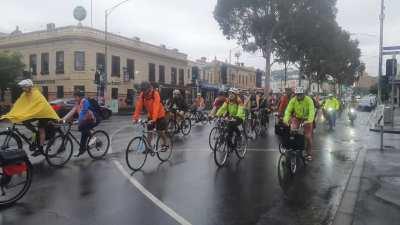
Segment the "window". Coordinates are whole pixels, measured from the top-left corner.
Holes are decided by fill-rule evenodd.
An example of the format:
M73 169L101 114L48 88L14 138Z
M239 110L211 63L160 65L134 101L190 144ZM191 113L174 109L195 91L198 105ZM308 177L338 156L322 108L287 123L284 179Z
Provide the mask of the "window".
M85 86L80 85L76 85L75 87L74 85L74 91L78 91L79 90L84 92L85 90Z
M57 51L56 54L56 74L64 74L64 52L62 51Z
M159 65L159 83L165 83L165 66L163 65Z
M112 56L112 71L111 76L120 77L120 57L118 56Z
M85 52L81 51L75 51L74 54L74 67L75 71L84 71L85 69Z
M49 53L42 53L41 56L41 74L44 75L48 75L49 73Z
M184 85L184 69L179 69L179 85Z
M187 72L187 80L190 80L191 79L190 74L190 69L188 69Z
M118 99L118 88L112 88L111 91L111 95L112 99Z
M57 86L57 98L64 98L64 87L62 86Z
M172 84L176 85L177 83L177 68L172 67L171 70L171 84Z
M135 65L134 60L130 59L127 59L127 68L128 78L133 80L135 79L134 75L135 77Z
M105 64L105 55L102 53L96 53L96 69L102 72L104 72Z
M48 86L42 86L42 93L45 98L48 99Z
M154 82L156 81L155 74L155 64L151 63L149 63L149 80L150 82Z
M29 57L29 69L32 74L32 75L36 75L37 73L37 55L35 54L31 54Z

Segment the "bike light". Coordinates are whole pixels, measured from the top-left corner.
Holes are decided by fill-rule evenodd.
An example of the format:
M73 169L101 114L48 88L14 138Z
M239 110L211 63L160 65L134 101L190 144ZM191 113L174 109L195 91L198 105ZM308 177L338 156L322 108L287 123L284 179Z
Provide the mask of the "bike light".
M333 110L333 108L328 108L328 112L332 112Z
M355 111L352 107L350 110L351 113L355 113Z

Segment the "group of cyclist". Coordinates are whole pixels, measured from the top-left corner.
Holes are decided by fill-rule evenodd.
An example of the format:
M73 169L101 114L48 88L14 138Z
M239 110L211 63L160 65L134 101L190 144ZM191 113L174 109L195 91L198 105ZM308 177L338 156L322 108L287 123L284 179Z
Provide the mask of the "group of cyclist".
M208 115L209 118L220 117L229 118L228 131L231 135L236 134L236 136L242 135L239 128L248 118L261 117L261 126L268 127L270 114L275 111L283 123L292 128L304 127L304 135L307 142L306 153L306 158L312 161L312 138L315 127L316 113L320 108L325 112L329 108L333 108L338 112L340 108L340 103L332 94L320 105L318 97L306 96L305 90L301 87L297 87L293 93L291 89L286 89L284 94L278 99L273 94L265 95L260 91L248 91L242 92L235 88L231 88L226 92L223 91L219 92L212 105L212 109ZM99 113L82 91L75 91L73 95L77 103L68 114L62 118L59 117L38 89L34 88L32 80L28 79L20 82L18 85L22 88L23 92L11 111L0 119L8 119L15 123L23 122L29 129L33 129L32 122L38 121L38 132L40 136L39 147L37 151L32 154L35 156L43 154L43 147L46 137L45 129L49 121L62 122L64 123L73 120L74 115L78 115L78 127L81 134L81 144L78 155L83 154L86 150L86 143L91 130L99 124L100 120ZM142 82L141 87L141 92L137 98L135 110L132 117L132 121L136 123L140 118L141 112L145 109L148 113L148 129L156 129L160 134L161 139L165 142L168 121L166 117L168 111L176 115L176 119L179 121L184 119L188 111L203 111L206 105L201 93L198 93L191 106L188 106L182 93L177 89L173 91L172 97L164 106L159 91L151 86L150 82ZM32 98L32 96L37 96L37 103L33 105L24 107L26 109L21 111L21 105L17 103L22 100Z

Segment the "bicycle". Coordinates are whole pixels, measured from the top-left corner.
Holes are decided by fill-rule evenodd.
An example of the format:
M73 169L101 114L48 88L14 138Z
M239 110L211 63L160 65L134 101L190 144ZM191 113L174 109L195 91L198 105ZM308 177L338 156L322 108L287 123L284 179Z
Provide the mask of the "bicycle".
M194 123L199 123L199 122L203 125L204 125L208 123L208 119L206 115L203 112L196 109L192 109L191 112L190 116L190 120L196 122Z
M125 159L128 167L134 171L140 170L144 165L147 159L149 153L153 158L156 154L161 163L169 160L172 154L173 142L172 144L171 138L166 135L165 143L161 143L162 139L159 134L156 130L147 130L148 121L139 121L138 123L141 128L141 134L133 138L129 143L126 150L125 155ZM152 141L147 137L152 134L156 141L154 145L150 142Z
M23 148L23 142L25 142L29 147L29 151L34 152L38 150L39 150L39 133L36 129L36 131L32 131L32 136L28 137L16 127L18 126L22 126L26 127L26 125L22 124L14 124L10 127L6 128L6 131L4 131L0 132L0 150L21 149ZM54 136L61 132L59 129L55 129L53 132ZM51 139L46 140L45 146L46 144L48 145ZM45 152L42 152L42 155L45 155ZM71 157L69 156L67 155L67 157Z
M222 128L226 125L224 125L224 120L220 118L218 118L215 122L215 123L214 127L210 130L209 139L209 143L210 149L214 151L215 149L215 143L218 138L220 133L224 131L223 130ZM211 124L211 119L210 122Z
M225 125L234 121L230 119L224 119L224 126L221 126L218 138L216 140L214 150L214 160L218 167L221 167L225 165L230 154L234 151L239 159L239 160L244 159L245 155L247 151L247 138L243 131L241 131L241 135L238 137L234 131L231 137L228 131L228 126Z
M191 128L191 121L190 119L186 117L178 123L177 117L177 113L179 113L175 110L171 110L172 116L169 120L168 123L168 129L167 127L168 133L171 137L172 136L176 134L182 133L182 135L186 136L190 134Z
M280 163L288 169L291 175L294 175L297 171L301 160L303 167L307 165L307 161L304 155L305 148L306 144L305 141L303 125L301 123L300 128L296 129L292 128L285 129L286 133L282 135L280 140L279 149L280 153L284 156Z
M60 167L66 164L70 159L72 155L73 151L73 141L80 146L81 144L79 140L71 133L72 129L73 123L68 123L66 124L58 124L55 126L59 126L60 129L63 128L63 131L58 135L51 139L48 144L45 153L45 157L47 162L52 166L56 167ZM110 140L109 136L106 131L100 130L92 130L92 131L87 140L85 148L91 158L96 160L104 157L107 153L109 149L110 145ZM68 152L68 158L60 162L56 161L63 152Z
M22 198L26 194L30 187L32 182L33 173L33 169L32 165L23 149L7 149L0 152L0 192L1 190L0 199L0 206L9 206L13 204Z
M262 135L263 130L262 129L262 122L258 110L251 110L251 111L249 114L245 124L245 129L248 137L253 138L251 139L255 140Z

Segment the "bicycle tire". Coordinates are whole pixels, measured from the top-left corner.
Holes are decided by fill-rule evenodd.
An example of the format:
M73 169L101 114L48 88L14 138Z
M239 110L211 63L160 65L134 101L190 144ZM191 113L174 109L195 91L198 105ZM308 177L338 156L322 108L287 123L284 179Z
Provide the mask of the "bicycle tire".
M235 148L235 152L238 158L240 159L244 159L245 156L247 152L248 142L247 138L246 137L243 133L241 136L241 138L240 145Z
M209 137L209 145L211 150L213 151L215 150L215 146L216 138L217 140L219 133L219 129L221 129L217 127L213 127L210 132Z
M157 156L160 161L164 162L169 160L172 154L173 144L172 140L167 135L166 137L167 141L169 141L167 150L162 150L166 148L161 149L162 145L161 147L160 142L161 137L158 135L156 143L156 148ZM165 155L164 157L164 153L166 153Z
M26 181L22 189L13 197L12 198L5 201L0 200L0 206L2 206L6 207L11 205L15 203L23 197L27 192L30 188L32 182L33 172L33 167L28 158L26 158L25 161L24 161L27 167L26 174ZM3 178L5 178L3 171L0 174L0 182L3 182ZM10 179L9 182L11 181L12 177L8 178ZM0 184L3 185L5 184ZM3 196L5 195L0 195Z
M296 154L292 152L288 152L288 159L289 157L288 163L289 171L292 176L294 176L296 173L298 169L298 158L297 154Z
M140 170L144 165L146 161L148 153L147 148L146 150L146 145L145 141L143 137L135 137L129 142L125 152L125 159L128 166L131 170L136 171ZM144 157L137 160L139 161L138 165L134 165L136 164L131 160L132 158L130 154L131 153L133 153ZM138 141L137 146L134 145L136 140L137 141ZM133 158L137 158L135 155Z
M180 129L182 134L185 136L189 135L191 130L191 123L190 119L186 118L185 119L181 121L181 129Z
M90 157L95 160L104 158L105 156L108 152L110 145L110 139L107 133L108 132L106 132L102 130L98 130L94 132L89 136L89 137L86 144L86 148ZM90 146L90 141L92 138L96 138L94 140L95 142L94 147ZM100 136L98 135L103 135L105 140L101 141L98 140L99 138L95 136ZM106 146L103 151L100 151L99 148L104 147L102 146ZM99 153L99 155L94 154L96 153ZM106 143L103 142L106 141ZM97 151L97 152L95 151L96 149Z
M278 147L279 149L280 154L285 154L287 150L284 148L282 143L280 143Z
M177 124L175 120L173 119L171 119L168 121L167 130L168 135L172 137L173 136L177 133L178 132L176 132L178 128L177 129Z
M73 143L70 137L66 135L57 135L49 141L47 147L46 146L45 156L46 160L50 166L59 168L60 167L64 166L71 158L73 153ZM58 155L58 154L63 152L67 152L66 159L60 163L58 163L52 160ZM57 139L58 139L61 138L61 144L54 152L56 153L49 152L51 151L53 146ZM70 147L68 149L68 145L69 143Z
M226 164L229 152L229 148L228 146L227 139L224 134L220 134L220 135L215 144L214 151L213 150L214 156L214 160L216 164L218 167L222 167ZM218 156L218 153L222 153L222 159L220 160Z
M2 131L4 132L0 132L0 150L7 150L18 149L22 149L22 147L23 147L21 138L16 135L15 133L8 131ZM11 146L9 146L9 139L6 144L5 142L7 139L8 138L14 139L15 143ZM4 136L4 138L1 137ZM4 143L3 141L4 139Z

